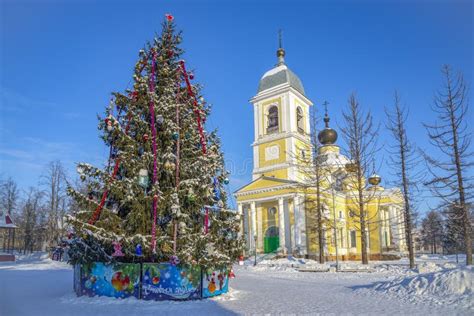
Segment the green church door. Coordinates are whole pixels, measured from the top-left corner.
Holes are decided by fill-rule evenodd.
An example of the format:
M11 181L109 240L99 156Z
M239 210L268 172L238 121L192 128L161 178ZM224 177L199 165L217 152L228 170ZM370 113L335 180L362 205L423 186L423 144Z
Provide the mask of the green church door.
M264 239L264 251L265 253L269 253L273 252L277 250L279 246L279 234L278 227L274 226L270 226L266 231Z

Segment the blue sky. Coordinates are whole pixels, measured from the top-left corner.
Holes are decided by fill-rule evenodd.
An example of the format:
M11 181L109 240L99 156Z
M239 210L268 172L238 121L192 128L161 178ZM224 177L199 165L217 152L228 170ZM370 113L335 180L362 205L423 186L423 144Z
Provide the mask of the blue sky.
M419 147L427 148L427 140L420 121L433 121L429 108L435 90L441 86L440 66L446 63L463 72L467 81L472 82L473 6L469 1L129 1L43 1L1 0L0 125L0 175L13 177L22 188L36 184L48 161L59 159L65 164L70 175L74 176L74 162L85 161L101 165L109 152L97 136L97 114L102 113L113 91L123 91L129 82L139 49L158 32L165 12L173 14L178 27L185 32L183 45L188 66L195 69L196 81L203 84L206 98L215 107L206 127L219 129L229 167L233 173L230 190L236 189L250 180L252 153L250 145L253 140L253 112L248 100L255 94L260 77L276 63L277 29L283 29L287 65L302 79L308 97L320 108L324 100L329 101L333 125L342 123L341 112L351 91L356 91L362 106L371 110L376 120L384 121L384 106L391 105L394 89L398 89L403 99L411 109L407 130ZM380 144L389 144L388 132L381 128ZM387 167L383 166L381 172L385 179L389 178ZM423 211L432 202L421 205Z

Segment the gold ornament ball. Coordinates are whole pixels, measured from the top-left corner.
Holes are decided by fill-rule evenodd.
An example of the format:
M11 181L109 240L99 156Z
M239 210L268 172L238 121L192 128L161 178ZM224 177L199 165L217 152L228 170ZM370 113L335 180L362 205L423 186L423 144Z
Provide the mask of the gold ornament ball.
M373 175L369 178L369 183L372 185L376 185L380 184L381 180L381 177L378 175L375 174Z
M169 171L173 171L175 168L175 164L173 162L167 161L166 161L164 165L165 170Z

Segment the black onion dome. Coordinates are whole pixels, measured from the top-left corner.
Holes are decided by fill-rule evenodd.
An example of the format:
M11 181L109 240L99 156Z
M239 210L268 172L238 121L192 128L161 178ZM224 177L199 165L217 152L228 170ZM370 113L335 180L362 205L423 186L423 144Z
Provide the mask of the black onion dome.
M330 145L334 144L337 140L338 136L337 132L333 129L329 127L329 123L330 119L326 110L324 121L325 123L325 129L319 132L318 137L319 142L323 145Z

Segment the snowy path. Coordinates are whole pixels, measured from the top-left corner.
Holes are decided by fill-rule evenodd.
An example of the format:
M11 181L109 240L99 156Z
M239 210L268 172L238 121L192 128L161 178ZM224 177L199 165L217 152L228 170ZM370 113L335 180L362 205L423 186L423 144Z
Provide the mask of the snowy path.
M72 290L72 271L67 265L42 259L36 262L30 262L0 265L0 316L19 315L141 315L224 315L247 314L308 314L356 315L360 314L450 315L469 315L473 312L462 308L429 304L416 304L378 293L356 289L393 277L378 273L305 273L290 271L257 271L252 268L236 267L237 278L231 281L232 292L227 295L208 300L184 302L162 302L140 301L133 299L120 300L111 298L100 298L76 297Z
M328 314L360 314L397 315L401 314L410 315L435 315L472 314L465 310L456 310L452 308L433 305L417 305L377 293L354 290L385 279L369 273L345 273L339 274L317 273L296 273L272 271L260 272L242 271L237 275L241 275L232 284L234 288L239 290L239 300L228 302L228 306L233 310L238 310L243 313L301 313ZM248 305L240 303L247 300L259 302Z

